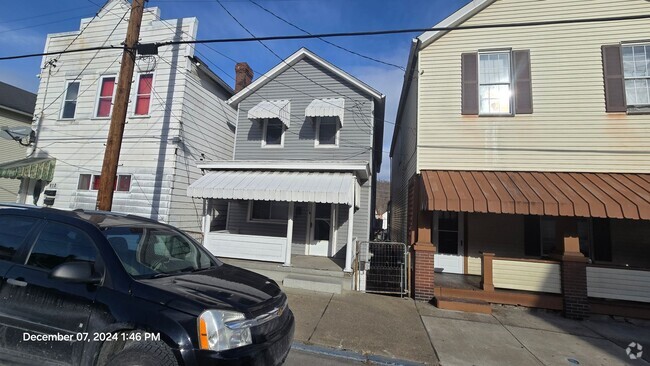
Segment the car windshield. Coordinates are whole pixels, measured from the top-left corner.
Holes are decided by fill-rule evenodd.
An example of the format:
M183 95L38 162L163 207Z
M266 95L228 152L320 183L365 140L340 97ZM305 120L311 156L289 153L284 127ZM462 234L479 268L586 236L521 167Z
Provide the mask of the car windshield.
M119 257L126 271L135 278L152 278L199 271L218 265L197 243L181 233L165 227L112 226L103 228L104 234Z

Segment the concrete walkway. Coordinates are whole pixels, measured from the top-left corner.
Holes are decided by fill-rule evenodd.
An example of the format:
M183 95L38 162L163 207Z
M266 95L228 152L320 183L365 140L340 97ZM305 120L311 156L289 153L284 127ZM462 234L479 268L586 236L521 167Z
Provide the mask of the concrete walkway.
M596 316L581 322L568 320L553 312L506 306L493 306L493 315L475 314L441 310L429 304L406 299L354 292L332 295L292 289L285 289L296 320L295 340L301 344L349 351L364 355L396 360L396 364L411 362L434 365L650 365L650 321L635 320ZM631 360L625 350L632 341L645 346L641 359Z

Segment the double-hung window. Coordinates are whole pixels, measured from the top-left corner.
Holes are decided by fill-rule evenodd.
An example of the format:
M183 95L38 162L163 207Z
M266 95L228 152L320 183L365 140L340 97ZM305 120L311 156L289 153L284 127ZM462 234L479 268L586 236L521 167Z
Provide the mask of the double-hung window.
M283 223L287 221L288 217L288 202L272 201L249 201L249 221L256 221L276 223Z
M499 51L495 52L483 52L479 53L479 115L507 115L512 114L512 79L511 56L510 51Z
M624 79L626 100L628 107L650 107L650 44L631 44L621 46L622 54Z
M100 79L100 87L95 116L98 117L110 117L112 108L113 98L114 91L116 78L113 76L105 76Z
M151 98L152 92L153 74L140 74L138 80L138 84L136 94L136 99L134 115L140 116L144 116L149 115Z
M91 190L94 191L99 190L100 185L101 177L100 175L85 174L80 174L78 182L78 190L83 191L87 191ZM118 192L129 192L131 187L132 175L118 175L115 184L114 190Z
M63 106L61 114L61 119L74 119L76 112L77 101L79 93L80 81L66 81L66 88L64 96Z
M316 131L315 146L320 147L338 147L339 143L339 125L337 117L317 117L316 126Z
M263 134L262 147L282 147L284 143L284 133L285 127L283 123L280 119L276 118L268 118L264 120Z

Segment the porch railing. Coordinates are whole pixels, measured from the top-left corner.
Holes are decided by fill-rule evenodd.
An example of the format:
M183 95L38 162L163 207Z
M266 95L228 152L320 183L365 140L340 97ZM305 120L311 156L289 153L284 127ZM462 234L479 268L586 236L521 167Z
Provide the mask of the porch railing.
M204 246L215 256L220 257L244 259L277 262L281 263L285 261L286 247L287 238L283 237L279 237L237 234L226 231L208 232L204 239Z
M589 297L633 301L650 303L650 270L631 269L618 267L597 265L588 265L587 270L587 291Z
M559 262L543 260L522 259L518 258L495 257L494 253L482 253L481 261L482 275L481 286L484 291L492 291L496 288L551 293L561 294L561 268Z

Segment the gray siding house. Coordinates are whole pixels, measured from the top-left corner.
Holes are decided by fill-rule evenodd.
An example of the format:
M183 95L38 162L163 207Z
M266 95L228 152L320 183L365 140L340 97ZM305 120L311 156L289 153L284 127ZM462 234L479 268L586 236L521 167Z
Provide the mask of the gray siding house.
M227 103L237 108L237 123L233 161L199 164L205 175L189 187L188 196L205 198L206 218L204 245L217 256L285 263L290 266L292 255L301 255L346 258L345 271L351 271L354 243L370 239L375 190L376 175L381 164L385 96L306 49L302 48L232 97Z
M202 231L202 201L186 196L187 185L202 176L197 162L231 159L234 139L235 110L225 102L235 93L231 87L213 73L196 56L192 45L161 46L157 56L138 56L133 81L118 170L118 182L113 202L113 211L148 217L174 225L200 238ZM115 87L120 67L121 49L88 52L69 53L44 57L37 102L36 118L33 128L38 132L33 157L57 160L53 175L41 184L33 179L23 179L22 202L32 203L32 197L38 197L34 203L62 209L94 209L109 126ZM95 17L81 20L79 30L48 35L44 52L49 53L101 45L119 45L125 38L130 3L124 0L110 0ZM159 8L151 7L144 10L140 37L142 43L195 39L198 27L197 18L161 19Z

